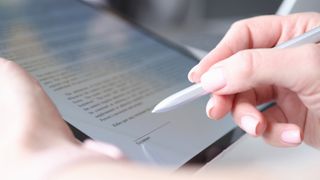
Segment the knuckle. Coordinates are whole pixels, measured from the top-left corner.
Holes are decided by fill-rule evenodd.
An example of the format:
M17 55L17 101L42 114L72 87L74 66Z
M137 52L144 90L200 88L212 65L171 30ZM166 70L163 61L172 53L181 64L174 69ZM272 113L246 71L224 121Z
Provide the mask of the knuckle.
M241 29L245 27L247 27L248 21L247 19L243 19L245 20L240 20L235 22L231 25L231 29Z
M254 72L253 73L255 65L256 53L253 52L249 50L243 50L245 51L241 51L236 54L237 58L236 59L238 60L236 69L237 68L239 72L243 79L244 78L249 78L253 76Z

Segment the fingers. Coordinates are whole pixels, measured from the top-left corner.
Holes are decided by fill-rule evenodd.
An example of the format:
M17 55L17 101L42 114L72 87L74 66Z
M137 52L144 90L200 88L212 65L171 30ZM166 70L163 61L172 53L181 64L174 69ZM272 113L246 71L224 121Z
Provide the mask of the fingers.
M221 60L227 58L237 52L244 49L266 47L271 47L275 45L279 39L281 35L281 25L283 17L277 16L263 16L240 21L233 24L222 40L217 46L216 48L212 50L209 54L202 59L201 62L190 71L188 77L191 82L199 82L201 75L205 72L214 64ZM268 28L265 27L268 25Z
M264 112L261 112L256 109L256 100L259 98L256 98L261 92L256 93L252 90L239 94L238 94L234 101L234 107L232 112L236 124L237 124L245 131L249 134L253 136L263 136L266 141L267 142L272 145L280 147L291 147L299 145L302 141L301 132L299 125L288 123L288 119L279 106L275 106L270 108Z
M88 139L87 141L86 139L82 145L82 147L87 148L85 149L91 150L95 152L103 154L112 159L117 160L121 160L125 158L125 157L121 150L117 147L111 144L110 144L103 142L90 140Z
M255 93L254 90L250 90L236 95L232 112L234 119L235 123L239 126L245 131L249 134L253 136L259 136L263 134L265 130L266 126L266 121L264 117L259 110L256 109L257 103L257 96L260 96L260 93L258 94Z
M226 115L230 111L233 105L233 109L232 111L234 119L237 125L238 125L249 134L253 136L260 136L263 134L266 127L266 121L262 115L261 112L256 109L256 106L270 101L274 99L275 97L274 89L270 86L263 86L235 95L230 95L224 96L214 95L209 101L207 105L207 113L208 117L215 120L220 119Z
M273 106L265 111L263 114L267 121L268 122L267 127L264 134L263 135L264 139L270 144L274 146L283 147L292 147L301 144L303 138L302 135L303 133L299 126L292 124L288 123L287 124L288 120L283 112L279 106Z
M37 81L26 71L14 62L0 59L0 107L3 110L0 119L2 125L1 130L2 135L10 139L9 143L15 142L16 145L22 145L28 148L32 149L52 147L58 145L77 144L76 140L71 131L63 120L55 106Z
M263 85L273 85L290 89L294 92L304 94L316 91L315 85L320 88L320 84L314 83L319 81L320 73L320 63L319 59L320 55L320 45L311 44L296 48L280 49L266 49L248 50L242 51L221 62L217 63L213 66L201 78L201 83L204 89L219 95L228 95L246 91L253 88Z
M196 66L190 71L188 77L191 82L201 82L204 89L213 93L215 99L208 102L207 109L207 113L210 118L216 119L227 113L230 108L230 103L233 104L233 111L235 118L237 124L251 134L255 136L263 135L269 143L279 146L293 146L301 143L301 129L304 129L304 120L303 113L299 113L299 117L293 117L292 106L289 102L296 101L295 107L318 108L317 104L320 85L319 81L320 73L317 69L320 69L320 51L318 45L308 45L297 48L287 49L257 49L258 48L272 47L299 35L319 25L319 14L309 13L297 14L284 17L268 16L253 18L235 23L230 29L221 42ZM291 112L291 116L279 118L269 118L278 121L269 122L269 119L255 109L255 105L276 98L283 99L277 108L285 113ZM264 93L260 93L254 100L250 99L246 93L252 89L256 89L262 86L272 88ZM288 101L290 96L284 93L282 98L274 94L273 86L292 92L296 97ZM282 120L286 120L290 117L290 121L282 122ZM256 50L246 50L244 49L256 48ZM221 107L223 103L227 106Z
M213 95L208 102L206 108L207 116L212 119L217 120L221 119L222 118L228 113L229 113L232 107L232 104L234 96L232 95L225 96Z

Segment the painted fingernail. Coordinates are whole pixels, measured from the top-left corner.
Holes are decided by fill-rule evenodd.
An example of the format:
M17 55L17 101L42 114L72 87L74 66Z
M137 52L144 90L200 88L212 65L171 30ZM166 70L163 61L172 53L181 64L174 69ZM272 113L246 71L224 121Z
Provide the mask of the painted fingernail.
M197 72L199 68L197 64L196 66L195 66L190 70L188 74L188 78L190 82L196 82L196 76L195 78L196 70Z
M293 144L300 144L301 142L301 135L299 130L287 130L283 132L282 131L281 137L282 141L286 142L284 143Z
M201 80L201 84L206 91L212 92L218 90L222 88L226 85L226 81L222 70L221 68L216 68L209 71L203 75L202 74Z
M116 146L102 142L90 140L86 140L85 142L84 140L83 146L88 149L105 155L110 157L114 159L122 159L124 157L123 154L120 149L119 150Z
M241 128L247 132L248 134L253 135L257 135L256 128L257 130L257 126L259 122L257 119L251 116L243 116L241 119L241 125L240 123Z
M206 112L208 117L211 118L212 118L212 116L211 112L215 105L215 99L212 97L211 97L208 102L206 108Z

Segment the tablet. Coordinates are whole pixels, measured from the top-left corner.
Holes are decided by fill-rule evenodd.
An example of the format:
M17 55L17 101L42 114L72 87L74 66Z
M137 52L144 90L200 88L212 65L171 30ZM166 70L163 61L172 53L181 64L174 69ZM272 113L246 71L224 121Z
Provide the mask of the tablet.
M143 30L109 10L96 9L75 0L14 0L2 0L0 4L0 56L17 62L35 77L40 83L58 108L63 117L71 126L79 138L87 137L92 139L111 143L117 145L126 154L127 158L135 162L169 166L176 169L189 162L193 162L214 157L219 152L232 140L234 126L230 116L221 121L213 121L206 118L205 107L208 96L174 111L161 114L154 114L150 112L159 101L171 94L190 85L187 79L187 73L197 62L193 56L156 36Z

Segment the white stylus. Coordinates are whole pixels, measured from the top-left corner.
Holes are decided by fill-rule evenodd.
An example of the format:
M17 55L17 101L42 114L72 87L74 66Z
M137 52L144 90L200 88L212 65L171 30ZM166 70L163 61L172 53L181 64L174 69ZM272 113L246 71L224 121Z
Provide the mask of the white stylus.
M155 107L152 111L152 113L157 113L169 111L181 105L185 104L194 100L200 97L210 93L211 92L207 92L202 88L201 84L195 84L168 97L155 106ZM320 27L317 27L299 36L281 44L275 47L276 48L284 48L293 47L305 44L312 43L316 43L320 42Z

